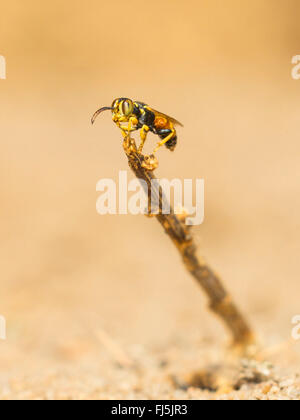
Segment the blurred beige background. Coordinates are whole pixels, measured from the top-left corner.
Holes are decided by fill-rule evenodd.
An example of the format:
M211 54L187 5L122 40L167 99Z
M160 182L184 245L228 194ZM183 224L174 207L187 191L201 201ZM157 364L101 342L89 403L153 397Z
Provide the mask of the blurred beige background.
M97 357L106 351L100 344L91 344L96 331L101 328L129 350L131 345L166 346L173 340L226 339L222 327L206 309L206 297L184 270L176 251L169 243L157 222L141 216L98 216L95 210L96 197L95 184L101 178L116 178L120 169L128 169L119 133L107 113L91 128L90 117L98 107L111 104L114 98L124 96L143 101L183 121L177 150L172 154L165 149L160 151L158 176L204 178L206 186L206 222L195 230L203 254L218 272L265 342L274 343L290 339L292 316L300 314L299 287L300 209L299 184L299 104L300 82L291 79L292 56L300 53L299 0L202 0L126 1L62 1L12 0L1 4L0 29L0 53L7 59L7 80L0 80L1 178L0 239L1 267L0 313L6 316L8 340L0 343L0 366L3 373L37 372L39 365L48 367L69 362L70 353L81 364L82 358ZM152 151L156 139L149 137L147 148ZM82 351L77 352L76 341Z

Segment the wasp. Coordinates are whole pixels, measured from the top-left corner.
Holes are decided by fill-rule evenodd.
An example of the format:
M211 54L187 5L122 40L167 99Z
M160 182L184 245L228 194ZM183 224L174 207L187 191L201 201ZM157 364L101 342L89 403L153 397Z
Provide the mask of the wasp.
M110 107L103 107L96 111L92 118L92 125L94 122L98 115L104 111L108 110L112 110L112 119L121 130L124 138L128 136L129 133L136 130L140 130L140 134L141 142L138 150L141 154L147 137L148 132L152 132L161 139L154 150L154 154L161 146L165 145L169 150L173 151L177 144L177 134L175 128L176 125L184 126L179 121L165 114L154 109L148 105L142 102L132 100L128 98L116 98Z

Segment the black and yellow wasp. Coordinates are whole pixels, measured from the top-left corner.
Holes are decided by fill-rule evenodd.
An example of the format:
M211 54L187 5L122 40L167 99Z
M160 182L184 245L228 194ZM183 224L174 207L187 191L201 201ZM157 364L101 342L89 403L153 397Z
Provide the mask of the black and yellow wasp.
M141 142L138 151L142 152L147 135L149 131L159 136L161 140L157 145L154 151L155 153L164 144L171 152L175 149L177 142L177 135L174 126L178 125L182 126L182 124L173 118L152 108L143 102L133 101L128 98L118 98L113 101L111 107L103 107L96 111L92 118L92 124L99 114L106 110L111 110L113 120L121 130L124 138L131 132L140 129Z

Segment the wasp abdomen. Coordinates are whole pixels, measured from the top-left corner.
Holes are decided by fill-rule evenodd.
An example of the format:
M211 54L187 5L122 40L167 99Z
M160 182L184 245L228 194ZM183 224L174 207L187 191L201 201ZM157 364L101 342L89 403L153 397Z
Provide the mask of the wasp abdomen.
M175 136L165 143L165 145L169 150L173 151L175 148L177 144L177 137L175 134ZM170 129L161 129L156 131L158 135L162 140L172 133L172 130Z

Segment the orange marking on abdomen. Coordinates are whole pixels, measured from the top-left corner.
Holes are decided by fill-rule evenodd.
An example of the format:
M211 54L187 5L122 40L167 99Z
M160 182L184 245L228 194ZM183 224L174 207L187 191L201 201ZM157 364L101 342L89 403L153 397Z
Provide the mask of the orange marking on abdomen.
M156 116L158 117L155 117L155 121L154 122L155 128L160 129L166 129L170 128L170 126L169 121L165 118L160 116Z

